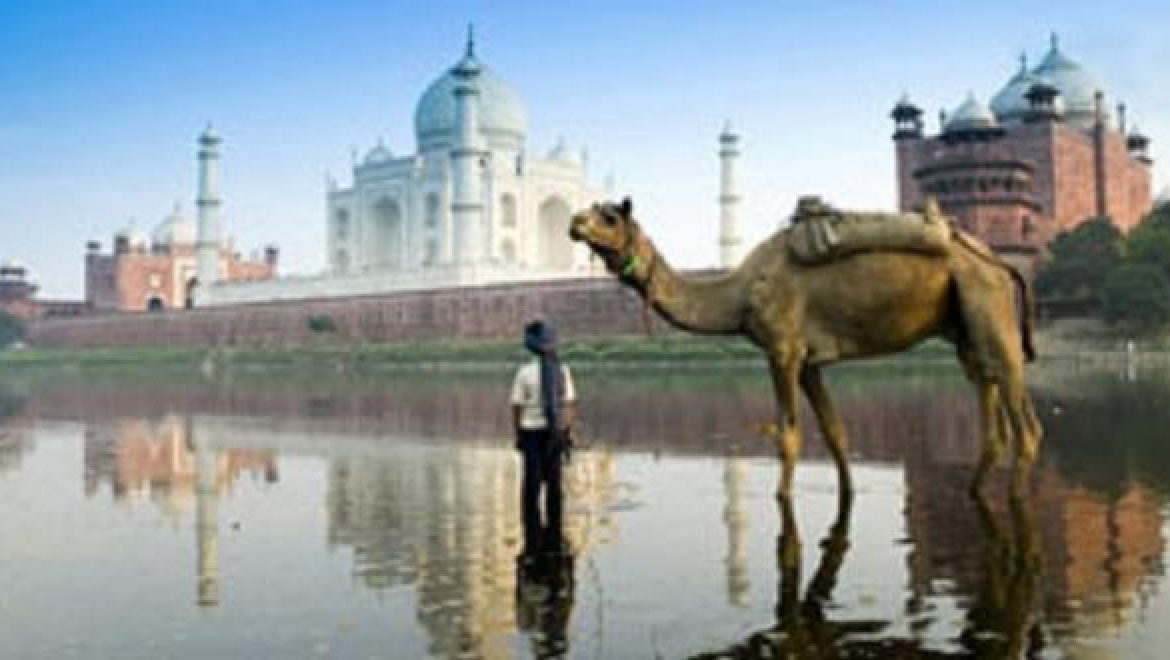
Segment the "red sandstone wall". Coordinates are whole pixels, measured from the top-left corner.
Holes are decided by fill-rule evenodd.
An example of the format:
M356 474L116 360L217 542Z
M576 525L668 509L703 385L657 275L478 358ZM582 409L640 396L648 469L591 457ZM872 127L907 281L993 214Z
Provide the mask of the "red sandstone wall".
M95 254L87 254L85 258L85 299L88 304L95 309L116 309L118 302L116 283L116 266L115 257L111 255Z
M173 282L172 258L168 255L144 253L132 253L118 256L116 260L116 280L118 309L125 310L143 311L147 309L148 301L151 297L159 297L167 308L182 306L183 301L172 300ZM156 276L158 280L157 286L152 286L151 282Z
M172 346L179 347L304 345L327 339L309 330L309 318L328 316L337 327L336 338L346 341L405 341L425 339L494 339L515 337L523 323L537 316L554 320L563 336L583 336L636 334L643 332L641 299L611 279L599 278L388 294L347 298L281 302L189 310L171 310L153 313L121 313L65 320L40 320L29 325L29 339L34 345L51 347Z

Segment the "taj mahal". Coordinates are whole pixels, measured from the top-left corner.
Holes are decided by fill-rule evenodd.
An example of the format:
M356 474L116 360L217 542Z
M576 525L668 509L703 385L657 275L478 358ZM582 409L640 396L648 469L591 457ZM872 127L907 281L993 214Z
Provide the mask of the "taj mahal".
M214 267L199 275L195 301L201 307L257 302L346 296L602 275L600 264L594 266L585 247L568 241L569 216L576 210L613 195L612 180L602 185L590 178L587 152L569 147L563 138L542 155L532 153L527 144L527 112L521 96L479 58L470 30L462 56L424 90L414 112L415 154L398 155L380 141L353 165L348 185L326 176L324 244L327 268L321 274L246 281L224 279ZM736 202L732 161L738 153L737 138L726 128L720 140L724 184L721 247L727 255L738 249L734 209ZM213 238L221 236L215 195L204 192L218 190L216 153L200 152L200 231Z

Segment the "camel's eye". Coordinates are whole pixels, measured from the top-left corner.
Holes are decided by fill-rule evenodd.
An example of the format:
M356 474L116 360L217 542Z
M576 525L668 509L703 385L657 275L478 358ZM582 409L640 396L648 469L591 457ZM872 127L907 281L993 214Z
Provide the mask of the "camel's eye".
M617 219L613 215L607 214L602 214L605 224L610 227L614 227L617 223Z

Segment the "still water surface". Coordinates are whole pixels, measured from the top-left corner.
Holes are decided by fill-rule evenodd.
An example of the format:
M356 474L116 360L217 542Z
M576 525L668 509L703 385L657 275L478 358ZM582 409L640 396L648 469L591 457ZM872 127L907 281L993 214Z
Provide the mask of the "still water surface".
M632 379L582 375L580 386L590 448L574 453L567 477L564 561L518 571L524 539L518 498L519 464L507 432L506 375L394 377L372 381L302 382L248 378L215 383L136 378L3 382L0 393L0 658L205 658L209 657L494 658L548 657L561 648L572 658L775 657L777 650L816 656L915 657L927 656L1162 657L1170 645L1170 601L1164 579L1170 493L1170 373L1115 374L1107 371L1039 370L1033 384L1048 433L1029 499L1021 508L1007 505L1002 474L986 507L964 494L976 451L975 412L968 388L952 367L874 367L845 371L830 383L852 436L857 494L850 508L837 501L834 473L815 433L808 430L793 509L779 509L773 496L777 469L772 447L753 431L773 410L766 380L758 373Z

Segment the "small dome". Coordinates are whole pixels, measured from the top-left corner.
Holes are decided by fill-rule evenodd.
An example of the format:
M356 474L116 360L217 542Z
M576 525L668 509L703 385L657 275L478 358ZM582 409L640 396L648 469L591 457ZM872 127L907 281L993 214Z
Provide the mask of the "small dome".
M196 241L196 228L195 223L192 219L184 217L181 213L180 205L176 203L173 209L152 232L152 238L153 244L161 246L193 245Z
M8 259L0 265L0 274L22 277L27 274L27 270L23 263L16 259Z
M967 99L957 107L948 119L944 128L945 132L992 129L998 126L996 119L989 108L977 100L973 93L969 93Z
M1102 88L1098 81L1079 64L1067 57L1060 49L1057 37L1053 34L1050 49L1041 62L1031 73L1035 76L1049 83L1059 91L1064 100L1066 120L1075 122L1083 126L1092 123L1095 119L1095 96Z
M477 71L475 78L478 91L478 117L480 132L491 147L521 151L526 131L526 110L519 96L512 87L476 58L473 43L469 38L466 53L460 61L431 84L422 95L416 107L414 119L416 139L420 151L449 147L453 142L456 130L454 93L458 80L456 70Z
M384 145L380 140L379 143L367 153L364 161L366 164L384 162L392 159L393 155Z
M115 240L121 239L125 239L131 248L140 248L144 249L150 246L150 240L146 233L138 227L136 221L131 221L129 225L115 233Z
M560 137L555 145L549 152L547 156L548 159L565 163L576 164L580 162L579 154L574 152L569 146L564 138Z

